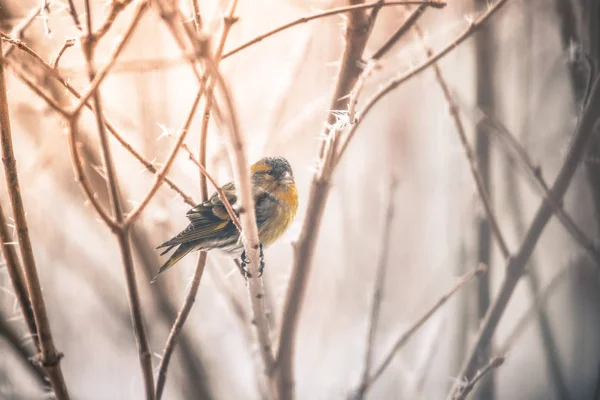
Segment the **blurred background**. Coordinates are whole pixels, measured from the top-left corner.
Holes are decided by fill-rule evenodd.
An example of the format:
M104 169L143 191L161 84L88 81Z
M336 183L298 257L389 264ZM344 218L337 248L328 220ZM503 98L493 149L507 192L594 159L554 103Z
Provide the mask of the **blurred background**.
M458 277L484 262L490 273L463 288L403 348L367 395L371 399L444 399L453 384L487 307L505 275L503 258L485 224L485 215L446 101L430 68L388 95L365 120L335 174L319 237L300 323L296 352L296 395L298 399L345 399L360 382L377 265L387 247L382 242L392 175L400 182L393 196L394 209L380 320L373 349L376 366L398 336L455 284ZM492 198L493 207L510 250L516 252L542 199L481 120L481 111L497 117L518 139L551 184L563 161L579 117L588 75L584 53L600 66L600 4L594 0L511 0L477 33L453 50L439 64L457 103ZM132 328L119 249L114 237L86 202L73 176L64 121L8 70L7 74L12 128L24 204L56 347L65 354L61 365L73 399L88 400L143 398L143 387ZM600 375L600 298L598 268L554 217L544 232L528 265L529 273L519 285L498 328L490 356L505 354L506 362L481 384L473 399L593 399ZM285 238L267 250L265 280L272 319L278 322L292 263L292 241L297 238L306 210L306 197L343 47L343 17L335 16L295 26L222 61L221 69L232 90L251 162L267 155L285 155L293 167L300 194L300 212ZM197 298L171 363L164 399L259 399L246 286L231 260L211 253ZM101 90L105 114L121 134L149 160L161 164L175 139L162 133L180 130L196 92L195 77L155 11L148 11ZM164 261L153 248L185 227L188 205L165 184L137 222L132 237L138 281L155 367L192 275L197 257L187 257L152 286L149 281ZM0 268L0 399L45 399L39 373L26 361L33 348L4 267ZM240 1L226 51L272 28L318 11L347 4L341 1L260 0ZM597 244L600 225L600 139L597 134L565 197L564 207L581 229ZM459 0L440 10L429 9L419 21L427 45L436 50L448 44L489 6L485 0ZM23 40L46 60L53 60L66 39L78 36L65 2L55 1L26 31ZM386 81L425 60L423 43L412 31L393 48L367 82L357 108ZM154 177L115 141L111 142L126 209L141 200ZM85 111L81 120L82 149L87 173L103 204L108 205L93 114ZM404 21L407 12L400 7L382 8L364 54L371 56ZM208 168L221 185L232 177L221 134L213 124L209 127ZM75 100L22 51L11 56L64 107ZM199 200L198 169L182 151L168 175L194 199ZM58 68L74 87L84 89L88 82L79 44L65 52ZM32 0L1 0L0 25L7 33L41 2ZM131 6L121 14L96 51L96 63L101 66L131 17ZM227 1L200 1L205 31L218 35ZM186 142L197 153L200 117L196 117ZM97 26L105 17L109 1L92 1ZM10 209L4 179L0 199L6 212ZM190 2L181 0L181 7L192 16ZM81 14L84 1L74 1ZM538 311L529 311L538 298Z

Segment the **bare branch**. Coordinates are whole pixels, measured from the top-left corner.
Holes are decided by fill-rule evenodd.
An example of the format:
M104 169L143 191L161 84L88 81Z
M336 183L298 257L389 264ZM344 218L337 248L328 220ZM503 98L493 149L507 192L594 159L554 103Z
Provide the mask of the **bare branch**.
M142 372L147 400L154 400L155 396L151 354L148 342L138 290L130 240L130 226L126 224L121 204L119 186L106 130L103 120L100 96L98 90L102 79L98 79L93 63L93 54L95 42L91 38L92 34L90 0L85 0L87 23L87 34L82 41L82 47L90 81L90 89L87 94L94 104L94 112L98 129L104 170L105 169L110 201L113 211L116 226L112 229L117 239L121 253L130 309L138 350L138 356ZM128 27L127 31L118 43L108 64L114 63L114 61L134 30L147 7L146 2L142 0L137 6L132 21ZM86 102L84 94L69 121L72 128L79 116L79 111ZM103 70L105 75L109 70L106 66Z
M460 278L453 288L446 293L421 317L406 331L398 338L387 355L371 376L367 380L363 382L355 392L358 399L362 398L382 374L390 364L396 354L423 325L457 292L468 283L472 281L477 277L482 276L487 270L486 266L482 265L477 268L469 272Z
M498 356L489 361L466 385L462 387L462 389L453 400L462 400L466 399L467 395L471 392L477 383L488 373L497 368L503 364L505 359L503 356Z
M405 6L416 5L423 5L435 8L442 8L446 6L446 2L440 1L383 1L379 0L368 3L355 4L348 6L340 7L317 13L310 16L300 18L271 30L223 54L223 59L227 58L265 39L290 28L300 24L306 23L313 20L332 16L344 13L364 10L376 7L395 6L401 5Z
M23 270L18 257L15 246L9 244L13 241L3 209L0 204L0 233L2 252L8 273L14 292L30 334L33 339L36 351L40 352L40 346L37 334L37 329L33 309L27 293L26 280L23 274Z
M75 39L67 39L63 45L61 49L57 55L54 62L53 61L52 67L57 70L60 59L67 49L75 45L76 42Z
M159 400L161 399L166 381L168 366L178 338L195 301L206 262L207 252L200 252L197 264L192 280L191 285L185 298L182 306L172 327L167 340L159 366L156 387L156 399Z
M498 0L495 4L489 7L487 11L475 21L470 23L466 30L453 40L444 48L418 66L403 74L387 83L382 90L379 91L372 97L367 102L361 113L358 115L356 123L354 123L339 151L337 152L334 163L334 167L338 165L352 139L366 116L377 103L388 94L399 86L420 73L441 59L449 53L472 34L509 0Z
M461 375L465 380L471 380L475 373L479 351L490 343L501 317L505 310L517 284L521 277L538 240L552 214L552 207L547 200L540 205L525 238L518 252L508 260L505 278L501 286L497 297L489 309L479 333L462 370ZM572 145L568 153L550 192L556 201L560 201L563 197L578 166L585 153L587 144L595 129L597 119L595 111L600 107L600 79L595 80L586 109L582 117L576 133L572 141ZM450 393L450 399L459 391L459 385L455 384Z
M68 400L69 396L60 365L61 354L55 348L39 279L31 242L20 189L15 156L14 156L8 107L7 92L4 69L5 65L4 56L0 55L0 129L2 153L2 157L9 196L14 218L23 265L25 280L35 319L40 348L39 360L45 371L58 400ZM2 54L2 46L0 41L0 53Z
M379 257L372 300L366 349L363 367L362 379L360 386L366 385L371 373L373 352L375 344L375 334L377 329L385 280L390 248L392 227L395 213L395 196L398 185L398 178L392 174L390 184L386 211L384 220L385 222L380 242L382 247Z

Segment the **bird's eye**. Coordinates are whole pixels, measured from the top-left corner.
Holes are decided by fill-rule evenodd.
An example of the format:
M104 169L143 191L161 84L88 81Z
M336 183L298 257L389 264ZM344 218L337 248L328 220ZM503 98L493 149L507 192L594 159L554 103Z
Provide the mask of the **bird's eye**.
M274 171L272 170L270 170L266 172L268 175L273 176L274 175Z

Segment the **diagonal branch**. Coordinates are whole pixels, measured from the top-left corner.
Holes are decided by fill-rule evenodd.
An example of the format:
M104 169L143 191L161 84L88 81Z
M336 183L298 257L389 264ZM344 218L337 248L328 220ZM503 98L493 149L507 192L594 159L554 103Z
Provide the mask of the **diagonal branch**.
M495 4L489 7L489 9L475 21L471 22L465 31L460 34L441 50L430 57L421 64L387 83L384 87L368 100L364 108L358 116L356 121L346 136L346 138L340 149L336 154L334 162L334 167L338 165L351 141L363 121L376 104L384 97L402 84L425 70L444 57L472 35L483 24L509 0L497 0Z
M505 358L501 355L490 360L466 385L462 387L461 391L454 398L454 400L464 400L473 389L477 383L489 373L493 370L501 366L504 362Z
M358 399L363 398L366 393L379 378L385 370L390 364L396 354L423 325L457 292L464 286L478 277L482 276L487 270L486 266L481 265L477 268L469 272L460 278L458 282L446 293L421 317L405 332L398 338L384 359L375 370L375 372L357 388L355 392Z
M258 36L251 40L223 54L223 59L227 58L267 38L293 27L313 20L332 16L344 13L349 13L357 11L361 11L372 8L379 8L387 6L398 6L423 5L435 8L442 8L446 6L446 2L440 1L384 1L378 0L367 3L360 3L352 2L352 5L335 8L297 19L278 27Z
M548 201L543 201L538 210L523 242L517 253L509 259L506 268L506 276L500 288L498 296L490 307L474 344L467 358L461 373L462 379L471 380L476 372L478 356L481 349L488 346L518 282L523 274L528 261L545 227L552 215L552 207ZM551 190L552 197L557 201L561 201L565 194L576 170L586 151L586 147L595 129L597 121L597 115L596 111L600 106L600 79L595 79L588 103L572 142L572 145L568 153ZM460 390L459 385L455 384L450 393L449 398L453 397Z

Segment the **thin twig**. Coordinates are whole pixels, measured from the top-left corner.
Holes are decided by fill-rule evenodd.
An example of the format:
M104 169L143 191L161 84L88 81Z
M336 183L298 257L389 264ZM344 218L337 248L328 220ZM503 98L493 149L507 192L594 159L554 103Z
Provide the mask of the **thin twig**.
M130 226L126 224L121 203L119 186L106 130L102 116L101 102L99 92L99 85L102 80L98 78L94 67L93 58L94 47L97 42L90 40L92 33L90 0L85 0L85 4L87 20L87 34L82 41L82 48L86 62L91 87L87 96L93 100L96 120L99 136L104 169L106 176L110 201L113 211L116 230L113 226L113 232L117 238L121 253L130 309L138 350L138 356L142 372L147 400L154 400L155 396L151 354L144 322L142 308L137 286L130 241ZM128 27L127 31L118 43L112 57L113 62L137 25L146 7L146 2L142 0L137 6L132 21ZM79 116L80 107L76 107L75 111L69 121L72 128ZM81 106L87 103L82 96ZM109 68L102 69L107 73Z
M424 5L435 8L442 8L446 6L446 2L440 1L384 1L379 0L368 3L363 3L340 7L321 12L305 17L300 18L280 26L256 37L253 39L223 54L223 60L265 39L278 33L300 24L306 23L313 20L332 16L344 13L364 10L376 7L395 6L404 5L402 6L419 5Z
M490 360L466 385L462 387L461 391L454 397L454 400L462 400L466 399L467 395L472 391L475 386L485 375L489 373L493 370L499 367L503 364L505 360L504 356L499 356Z
M10 34L11 36L21 39L25 30L33 23L40 13L41 9L39 5L32 9L24 19L17 25L13 29ZM9 46L4 52L3 57L6 59L11 55L15 48L14 46ZM46 4L49 3L49 0L45 0Z
M490 197L486 188L486 184L477 165L477 157L474 150L469 143L464 125L461 118L459 109L451 93L447 83L438 64L433 62L432 67L434 71L436 79L447 103L458 135L466 157L469 163L470 170L476 185L479 196L484 207L485 212L491 228L500 250L505 260L510 256L510 251L503 235L500 229L498 221L493 211ZM433 57L433 51L428 47L424 41L424 34L417 24L415 30L425 49L428 58Z
M63 45L61 49L57 55L52 65L53 68L56 69L58 68L58 65L61 58L67 49L75 45L76 41L75 39L67 39Z
M178 152L190 129L190 127L201 99L205 92L205 88L203 84L199 89L195 97L191 108L189 112L184 125L166 160L161 168L155 175L153 184L141 202L130 212L125 221L126 226L134 223L141 213L149 203L159 189L165 178L176 157Z
M444 57L474 33L484 23L509 0L498 0L495 4L489 7L487 11L475 21L470 23L466 30L455 38L441 50L418 66L403 74L387 83L384 87L368 100L365 106L356 119L356 123L354 123L349 131L343 144L335 156L334 167L338 165L351 141L363 121L367 115L380 100L399 86L420 73Z
M40 346L37 334L37 330L34 313L28 295L23 271L16 251L16 247L10 244L14 240L10 232L4 212L0 204L0 233L2 252L8 273L15 295L20 307L22 314L34 343L36 352L40 352Z
M398 179L394 174L391 179L385 216L385 222L380 242L382 245L378 263L372 300L367 341L363 367L362 379L359 387L365 385L368 380L371 373L373 352L375 345L375 336L378 324L386 273L390 250L392 226L395 214L395 196L398 185Z
M77 29L82 32L82 27L76 10L75 5L73 0L68 0L69 8L69 12ZM114 4L118 1L113 1Z
M194 273L191 284L182 306L172 327L167 340L165 346L159 366L156 387L156 399L160 400L162 396L166 380L169 363L178 338L195 301L206 262L207 252L200 252L198 257L197 266Z
M591 261L600 267L600 252L597 245L580 229L574 221L564 209L563 205L555 200L551 194L547 183L543 177L542 172L540 167L534 165L523 146L517 141L515 137L500 120L490 115L483 113L483 121L488 123L493 128L492 132L497 135L508 150L512 150L515 155L515 159L522 167L545 200L548 201L557 217L564 227L571 235L575 241L579 243L586 251Z
M15 223L16 231L22 258L25 280L35 319L40 348L39 361L46 372L57 399L62 400L68 400L69 396L60 365L61 353L55 348L39 279L31 242L20 189L15 156L14 156L8 107L7 92L4 67L5 63L2 50L2 45L0 40L0 128L2 155L6 181Z
M362 383L356 391L358 398L362 398L382 374L390 364L396 354L423 325L457 292L463 287L474 279L483 275L487 270L486 266L482 265L462 276L456 284L436 302L437 303L426 312L406 331L398 338L384 359L379 365L371 376L367 380Z
M203 175L210 181L226 209L232 221L240 231L242 230L240 221L233 208L226 196L223 190L217 183L214 179L208 172L204 166L196 159L187 144L183 143L181 148L188 153L190 159L200 170Z
M206 100L202 112L202 119L199 143L199 162L203 169L206 165L206 156L208 136L208 129L211 113L212 106L214 99L214 93L215 79L207 75L205 79L210 79L208 86ZM222 55L225 43L231 28L238 19L234 16L237 5L237 0L232 0L229 4L228 9L223 18L223 26L216 50L212 61L215 66L219 65ZM208 195L206 188L206 177L201 169L199 177L201 195L207 199ZM237 225L239 230L239 224L235 224Z
M406 20L390 38L385 42L383 46L374 53L366 63L366 65L350 95L351 99L350 99L348 112L350 123L356 123L356 106L360 95L366 82L376 67L378 62L410 29L418 20L429 6L421 4L410 14Z
M484 320L476 340L466 360L461 373L462 379L469 380L474 376L477 367L477 363L480 350L489 344L518 282L523 274L525 267L547 223L553 214L552 207L547 200L540 205L525 238L518 252L508 260L505 278L501 286L497 297L491 306ZM565 194L572 178L581 160L585 154L588 141L595 131L595 127L597 120L596 111L600 105L600 79L595 80L586 109L582 117L576 133L572 141L572 145L568 153L550 192L556 201L560 202ZM459 385L455 384L450 393L450 399L459 391Z
M137 4L133 17L123 34L117 42L112 51L107 62L101 69L97 71L85 92L81 96L80 100L73 108L71 112L72 115L76 115L85 105L90 98L97 90L99 86L106 77L122 51L131 38L141 18L147 9L148 4L146 0L140 0ZM91 51L90 57L93 57L93 51L97 42L94 40L90 39L92 33L91 33L84 37L87 43L82 43L82 47L89 49L85 51Z
M81 94L76 90L57 71L33 50L20 41L10 38L10 43L14 43L18 48L33 56L49 75L57 80L71 93L77 98L81 100ZM103 121L109 131L121 145L139 161L150 173L155 174L158 170L152 162L147 160L136 150L124 138L102 114ZM64 116L68 116L68 111L63 108L46 94L15 66L12 60L9 65L21 80L23 80L32 90L46 101L49 106ZM190 206L194 207L197 203L169 178L166 176L165 181L169 186L173 190ZM89 100L85 106L94 112L94 108Z
M196 33L200 36L202 32L203 23L202 22L202 17L200 11L199 4L198 0L191 0L194 15L193 15L195 30L196 28Z

